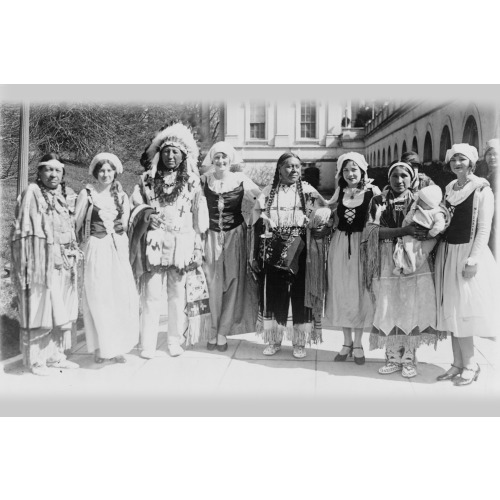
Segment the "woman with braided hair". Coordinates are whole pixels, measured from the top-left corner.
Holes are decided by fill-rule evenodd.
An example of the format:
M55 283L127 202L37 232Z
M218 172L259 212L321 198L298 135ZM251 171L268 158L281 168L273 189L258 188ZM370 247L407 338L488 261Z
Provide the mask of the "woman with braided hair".
M118 363L126 363L125 355L138 343L139 331L139 307L138 296L129 260L128 240L126 232L130 213L129 200L116 177L123 172L122 162L113 154L101 153L94 157L89 167L89 172L97 181L96 185L88 184L78 195L76 210L76 225L84 253L83 294L83 311L86 339L88 352L94 353L95 363L102 363L106 358Z
M49 375L54 372L48 367L68 369L78 368L77 364L66 359L64 351L70 348L72 324L76 321L78 312L77 283L77 264L80 254L77 246L73 222L62 183L65 167L56 153L50 153L43 156L38 165L38 174L36 182L29 184L18 200L12 237L12 280L18 296L19 305L21 349L24 363L35 375Z
M280 351L284 333L293 343L293 357L300 359L306 356L305 346L307 342L317 342L321 340L321 323L315 325L316 314L313 314L313 304L308 301L324 273L324 253L320 252L314 254L314 259L308 254L309 246L316 236L320 236L325 224L320 225L313 230L312 238L307 237L309 219L314 209L321 204L326 204L317 191L307 183L301 181L301 160L296 154L289 152L282 155L278 161L272 185L265 187L256 202L254 219L260 218L256 225L255 253L253 265L260 275L260 297L259 318L256 330L268 344L263 353L270 356ZM291 300L292 318L287 317Z

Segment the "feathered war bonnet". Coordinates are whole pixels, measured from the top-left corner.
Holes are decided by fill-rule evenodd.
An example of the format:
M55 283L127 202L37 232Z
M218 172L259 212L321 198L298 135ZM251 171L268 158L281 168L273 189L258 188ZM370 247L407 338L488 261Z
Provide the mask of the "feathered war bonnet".
M141 157L140 163L144 168L148 170L150 175L154 178L157 171L157 167L162 149L168 146L177 147L185 156L185 160L188 173L192 173L199 176L197 165L199 153L198 147L190 128L181 123L175 123L161 129L152 140L150 144L145 150Z

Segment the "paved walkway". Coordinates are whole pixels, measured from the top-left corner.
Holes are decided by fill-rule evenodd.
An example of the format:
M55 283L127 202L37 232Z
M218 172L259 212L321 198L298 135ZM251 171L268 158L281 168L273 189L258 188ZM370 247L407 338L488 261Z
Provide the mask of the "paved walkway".
M379 375L377 371L383 362L383 350L368 351L368 335L363 336L367 363L360 367L350 360L342 363L332 361L343 340L342 332L324 331L325 341L321 345L307 349L307 357L302 360L293 359L291 345L285 342L281 351L271 358L262 355L263 345L253 333L229 338L229 350L223 353L216 351L208 352L203 345L188 349L181 357L170 357L147 360L140 358L136 349L127 355L128 362L124 364L111 363L95 364L84 343L79 344L70 359L81 365L79 370L55 370L52 377L35 376L25 370L20 361L6 365L4 374L0 376L0 399L26 403L43 400L70 400L76 403L91 400L109 401L110 397L131 403L138 401L162 402L185 401L195 412L198 404L203 415L205 408L200 401L240 402L239 409L249 408L252 401L289 401L299 415L317 405L319 412L358 414L384 412L378 405L383 400L402 410L424 404L421 408L423 414L431 407L443 405L451 411L453 405L467 414L478 405L497 404L500 400L500 386L498 372L494 367L498 358L498 343L483 339L476 339L477 353L481 371L478 381L467 387L454 387L451 382L438 382L434 379L449 367L452 359L450 340L441 341L437 350L429 346L422 346L418 351L418 377L406 380L401 374ZM159 348L167 351L165 333L160 333ZM300 405L307 402L307 408Z

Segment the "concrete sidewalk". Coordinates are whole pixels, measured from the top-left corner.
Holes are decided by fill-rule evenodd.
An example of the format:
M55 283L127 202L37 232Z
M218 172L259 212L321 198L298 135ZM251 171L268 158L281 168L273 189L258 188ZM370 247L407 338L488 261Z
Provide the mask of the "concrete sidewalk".
M418 376L412 379L404 379L400 373L380 375L377 371L384 361L384 350L368 351L368 333L364 337L364 347L367 360L364 366L358 366L351 360L344 362L333 362L333 358L343 342L342 332L325 330L323 344L307 348L307 357L302 360L293 359L291 343L284 343L282 350L271 358L262 355L263 343L253 334L230 337L228 351L221 353L217 351L208 352L203 344L189 349L181 356L175 358L169 357L147 360L140 358L137 349L128 354L126 364L105 363L95 364L84 343L79 344L70 358L81 366L78 370L54 370L53 376L47 377L34 376L23 368L21 361L6 365L0 380L0 400L61 399L68 398L75 400L125 398L132 402L136 399L197 401L204 398L226 400L238 399L244 401L282 398L298 401L346 400L361 401L374 398L381 400L402 402L459 401L463 404L499 400L500 393L498 373L495 369L498 352L497 343L486 339L476 339L477 356L482 370L478 380L468 387L456 387L450 382L436 382L436 376L447 370L452 360L451 343L449 339L439 343L437 350L427 345L418 349ZM161 332L158 347L166 352L166 334Z

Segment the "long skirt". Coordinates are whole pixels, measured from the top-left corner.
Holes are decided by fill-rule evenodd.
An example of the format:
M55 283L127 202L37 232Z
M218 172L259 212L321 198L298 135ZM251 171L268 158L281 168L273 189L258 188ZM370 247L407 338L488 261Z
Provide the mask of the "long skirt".
M401 346L411 348L415 348L424 343L436 345L439 336L436 330L436 296L433 277L428 260L413 274L396 276L393 274L394 264L393 257L394 245L392 241L382 241L380 245L380 277L373 280L373 290L376 301L372 332L370 336L370 349L380 348L386 346Z
M327 279L328 283L325 306L325 317L324 326L336 329L344 327L351 328L370 329L373 323L374 308L369 293L362 284L360 260L360 250L361 232L352 233L349 238L346 232L338 230L333 234L328 255Z
M442 242L437 252L436 263L437 325L438 329L451 332L455 337L468 337L476 335L482 337L496 337L500 328L499 302L500 296L500 275L498 267L489 248L485 248L478 262L477 273L473 278L465 279L462 274L466 261L470 254L473 242L465 244L450 244L446 242Z
M243 222L240 226L224 233L223 243L220 241L221 233L211 230L207 232L205 247L205 260L203 269L205 273L208 287L212 327L211 332L211 338L215 338L217 334L225 336L253 332L255 328L258 312L258 286L248 269L247 256L247 226Z
M20 339L20 345L25 365L30 367L34 365L44 365L47 360L56 360L60 358L60 353L71 347L71 324L76 321L78 314L78 304L76 266L71 269L53 269L50 288L40 285L34 285L27 291L22 291L19 297L19 307L21 332Z
M83 310L87 348L90 353L99 348L101 357L110 358L127 353L139 342L139 299L129 260L128 239L126 235L111 234L101 238L90 236L83 249L85 254L84 267Z

